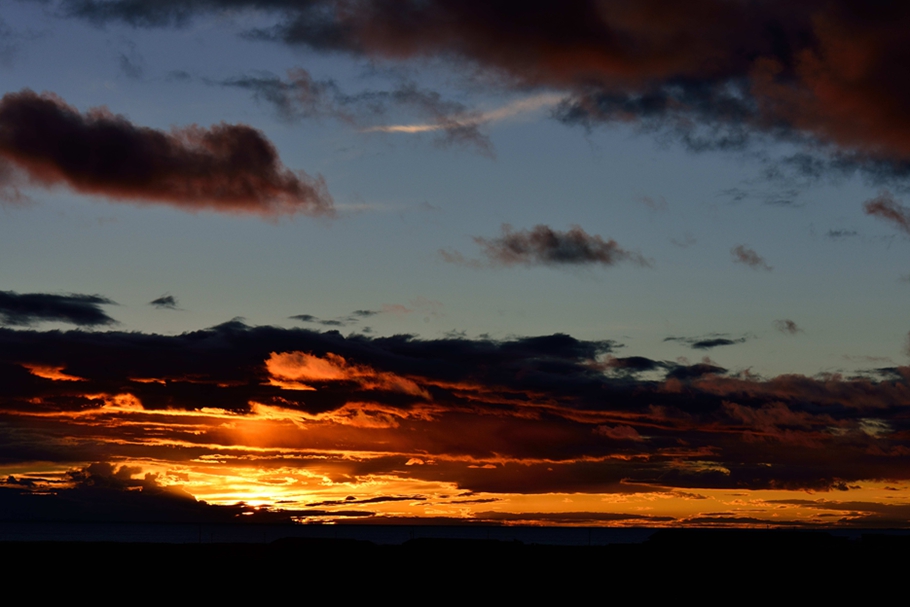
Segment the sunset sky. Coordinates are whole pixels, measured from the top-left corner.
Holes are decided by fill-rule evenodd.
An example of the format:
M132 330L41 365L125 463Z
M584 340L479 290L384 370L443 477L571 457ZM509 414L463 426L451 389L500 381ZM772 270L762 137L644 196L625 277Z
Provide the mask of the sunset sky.
M890 1L590 0L513 2L494 0L0 0L0 517L126 520L273 516L308 522L427 520L570 525L910 526L910 83L910 7Z

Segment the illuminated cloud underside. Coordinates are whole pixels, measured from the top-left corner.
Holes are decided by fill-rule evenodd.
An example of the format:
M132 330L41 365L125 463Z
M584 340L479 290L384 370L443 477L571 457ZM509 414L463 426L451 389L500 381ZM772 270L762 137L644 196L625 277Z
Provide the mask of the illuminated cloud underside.
M390 521L410 517L437 517L516 524L691 525L904 525L908 503L907 368L879 381L784 376L769 380L729 376L720 368L684 379L679 366L666 362L664 381L636 380L607 356L610 343L583 342L559 335L500 342L486 340L341 337L337 334L232 324L180 336L0 331L4 354L0 366L11 387L2 398L2 472L7 490L93 493L103 486L186 500L189 494L210 504L264 506L302 521L358 518ZM155 352L184 353L168 360Z

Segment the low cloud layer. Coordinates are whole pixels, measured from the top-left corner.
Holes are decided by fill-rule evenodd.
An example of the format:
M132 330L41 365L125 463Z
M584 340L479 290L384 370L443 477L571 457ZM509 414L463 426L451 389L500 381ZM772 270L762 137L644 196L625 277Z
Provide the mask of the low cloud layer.
M455 484L463 490L503 493L654 491L655 487L753 489L785 488L823 490L868 479L909 480L906 408L908 369L899 367L884 380L783 376L769 380L733 375L713 364L686 365L637 357L614 358L615 343L582 341L561 334L503 340L452 338L427 341L404 336L382 338L232 324L175 336L111 332L43 332L0 329L0 374L6 387L0 398L0 457L5 462L55 461L62 464L142 458L167 465L229 451L265 462L274 449L275 465L287 466L293 453L303 467L334 461L331 478L390 477ZM656 373L664 379L635 380L636 372Z
M0 102L0 161L7 163L23 174L28 184L48 187L64 185L80 193L136 203L166 204L190 212L205 210L273 216L298 213L316 216L333 215L332 200L321 177L313 178L300 171L294 172L283 166L274 147L259 131L244 125L219 124L206 129L194 125L165 132L133 125L124 117L102 108L95 108L83 114L53 94L24 91L4 95ZM17 187L15 176L6 170L6 187Z
M88 327L114 324L115 320L102 311L101 305L115 304L112 300L96 295L68 294L50 294L38 293L20 294L9 291L0 291L0 324L27 326L43 322L61 322Z
M612 266L622 262L628 262L647 267L651 263L639 253L623 249L613 239L605 240L600 235L590 235L577 225L564 232L554 230L545 225L537 225L533 229L515 231L507 224L502 226L502 235L495 238L474 237L474 241L481 247L483 255L492 266L532 265L555 266L580 266L591 265ZM475 261L467 260L457 253L440 251L446 261L471 265L480 265Z

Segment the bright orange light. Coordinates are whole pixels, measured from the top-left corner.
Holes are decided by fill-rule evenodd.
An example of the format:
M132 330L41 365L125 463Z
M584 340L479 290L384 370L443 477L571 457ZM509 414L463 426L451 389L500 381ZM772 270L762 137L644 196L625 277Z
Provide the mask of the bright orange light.
M86 381L82 378L64 373L63 374L64 366L54 366L24 363L21 365L28 370L33 375L46 379L57 381Z
M266 362L266 367L271 377L271 384L287 389L306 390L316 389L305 382L353 381L364 389L369 390L379 389L405 393L430 399L429 393L414 381L389 372L379 372L366 365L349 364L341 355L327 353L324 358L303 352L294 352L278 353L272 352Z

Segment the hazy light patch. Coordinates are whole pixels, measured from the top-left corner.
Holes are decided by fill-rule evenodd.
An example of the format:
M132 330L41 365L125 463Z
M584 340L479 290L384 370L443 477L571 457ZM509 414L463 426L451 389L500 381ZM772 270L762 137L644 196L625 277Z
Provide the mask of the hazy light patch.
M383 125L366 128L363 132L380 132L413 134L476 126L492 122L497 122L539 110L543 108L555 106L564 100L564 96L551 93L546 93L514 101L504 106L485 112L475 114L453 115L443 122L405 125Z

